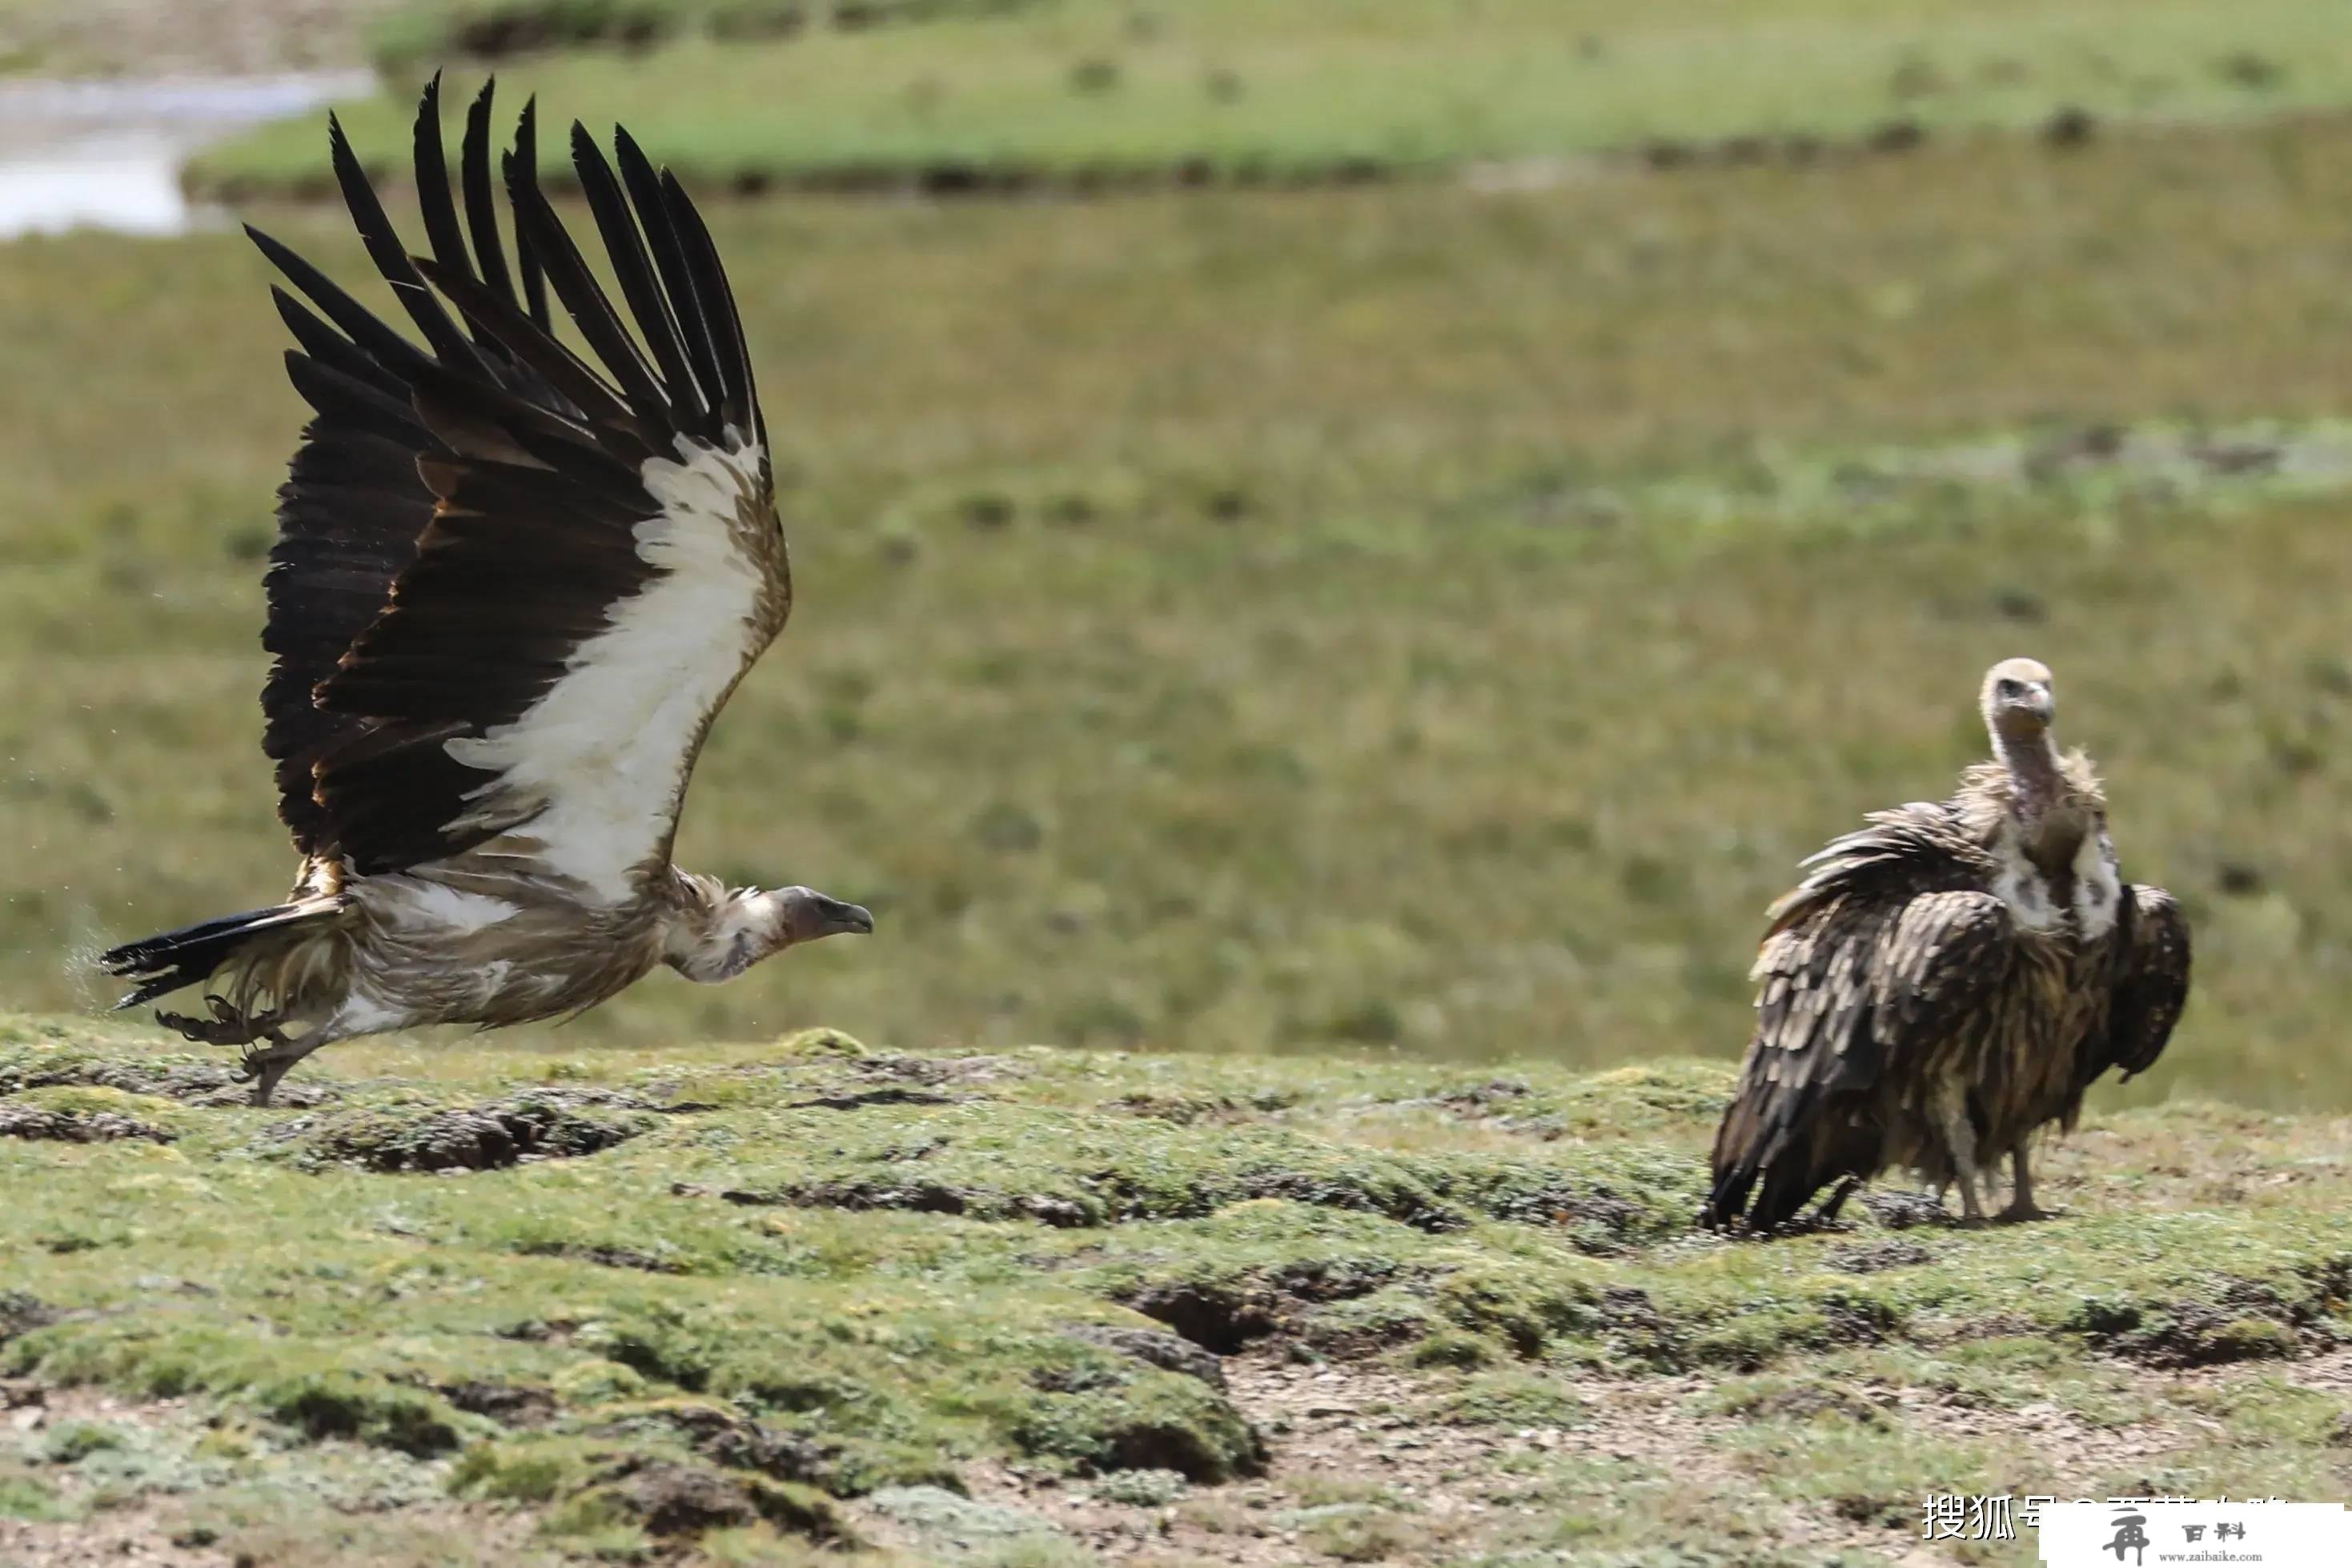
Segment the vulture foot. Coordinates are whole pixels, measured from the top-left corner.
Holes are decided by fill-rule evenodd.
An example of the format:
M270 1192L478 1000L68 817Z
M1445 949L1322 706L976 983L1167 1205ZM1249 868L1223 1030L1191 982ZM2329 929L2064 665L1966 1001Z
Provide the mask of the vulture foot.
M289 1040L276 1027L273 1017L272 1026L261 1033L272 1042L269 1050L250 1049L242 1057L240 1076L254 1082L250 1103L257 1107L268 1107L278 1082L321 1042L308 1039Z
M205 998L212 1017L205 1019L161 1011L156 1014L158 1023L172 1029L192 1042L217 1045L247 1045L257 1038L283 1039L276 1032L280 1015L271 1014L247 1018L222 996L212 994Z
M2012 1203L1997 1216L1997 1222L2006 1224L2025 1223L2053 1219L2063 1217L2064 1210L2045 1210L2029 1201Z
M226 998L210 994L205 998L212 1017L203 1019L163 1012L156 1014L159 1022L178 1031L185 1039L199 1043L247 1047L241 1056L239 1077L254 1082L251 1103L267 1107L277 1084L292 1067L316 1047L307 1040L289 1040L283 1031L283 1010L248 1016L238 1011Z

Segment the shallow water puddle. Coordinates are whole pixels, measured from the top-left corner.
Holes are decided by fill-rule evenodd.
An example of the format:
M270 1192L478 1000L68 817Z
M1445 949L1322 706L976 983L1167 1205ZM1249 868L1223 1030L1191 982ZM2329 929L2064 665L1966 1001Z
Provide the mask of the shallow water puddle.
M88 227L145 235L180 234L206 221L205 211L187 200L179 183L179 165L198 146L265 120L302 113L370 89L367 73L349 71L249 78L24 82L0 87L0 239Z

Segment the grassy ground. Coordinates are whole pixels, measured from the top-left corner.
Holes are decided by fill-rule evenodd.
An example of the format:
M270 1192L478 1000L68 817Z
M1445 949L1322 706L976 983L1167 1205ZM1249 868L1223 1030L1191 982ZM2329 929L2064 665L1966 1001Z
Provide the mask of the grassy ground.
M401 8L404 0L0 0L0 88L13 78L258 74L294 69L353 67L367 60L369 26L380 13Z
M2172 131L2061 152L2005 142L1830 167L1610 173L1532 192L1423 187L1015 205L734 204L719 214L782 448L803 595L793 627L720 723L688 806L681 857L739 879L805 880L876 905L882 934L797 955L719 989L657 977L572 1028L585 1041L753 1037L820 1018L912 1050L1038 1041L1249 1051L1397 1044L1415 1053L1591 1062L1738 1050L1758 915L1806 852L1874 806L1937 792L1981 748L1969 706L1987 663L2030 651L2060 671L2063 733L2105 758L2129 871L2179 890L2199 923L2200 998L2147 1097L2179 1085L2268 1104L2351 1103L2347 690L2339 585L2352 545L2340 484L2352 125L2332 119L2249 132ZM298 423L257 257L221 235L140 246L87 237L0 251L0 377L25 392L0 431L12 512L0 559L0 752L11 847L0 862L0 995L53 1010L107 999L74 965L97 944L274 897L289 868L257 748L259 572L269 495ZM361 261L330 214L265 214L346 277ZM2163 440L2107 454L2099 426L2169 419ZM2194 435L2267 415L2286 421L2268 445Z
M1688 1228L1725 1068L1668 1063L1580 1079L1538 1061L1480 1069L1321 1060L1203 1061L1053 1051L909 1057L817 1030L773 1043L541 1056L358 1045L334 1049L265 1113L239 1107L221 1063L73 1020L0 1019L0 1248L13 1260L0 1320L0 1552L44 1563L119 1542L177 1542L181 1564L313 1561L321 1546L372 1563L632 1560L655 1547L729 1563L796 1562L811 1536L896 1547L919 1561L1081 1562L1864 1563L1915 1547L1928 1493L2344 1495L2352 1124L2185 1104L2100 1119L2045 1166L2063 1219L1973 1234L1893 1209L1836 1235L1728 1244ZM1962 1548L1962 1561L2031 1563L2031 1541Z
M688 805L680 858L741 881L804 880L875 905L883 927L703 990L663 975L566 1030L338 1046L256 1113L211 1056L63 1012L107 999L80 967L99 944L275 896L289 865L254 737L267 504L298 422L258 260L226 233L155 244L84 237L0 246L0 1561L42 1564L803 1563L822 1544L883 1561L1813 1564L1916 1554L1929 1493L2345 1496L2352 1488L2352 673L2340 601L2352 558L2350 77L2334 11L2313 5L1055 5L774 38L775 6L460 4L404 11L379 45L413 76L448 37L508 48L520 23L675 34L650 55L593 49L501 66L558 117L621 118L701 179L953 168L1303 172L1509 160L1463 181L1010 204L725 203L714 214L761 362L803 592L793 628L720 724ZM2198 930L2199 997L2167 1061L2048 1159L2049 1226L1966 1233L1891 1203L1839 1234L1737 1246L1690 1230L1760 910L1805 852L1873 806L1937 792L1982 746L1968 709L1980 668L2019 652L2057 666L2063 732L2105 762L2129 872L2179 892ZM1560 166L1540 154L1758 135L1874 138L1886 156ZM209 178L303 187L323 164L316 126L228 150ZM334 215L289 205L260 215L346 277L361 261ZM392 99L352 117L372 157L404 145ZM2087 140L1951 132L2042 121L2066 105ZM1976 1542L1952 1560L2025 1564L2031 1543Z
M1602 0L1203 0L1149 9L1101 0L931 6L919 25L805 28L782 40L709 36L718 17L742 30L800 6L432 0L385 23L391 79L384 99L350 109L352 131L375 146L395 146L423 74L475 48L594 32L671 38L654 50L581 49L503 65L511 85L625 122L683 171L708 181L810 183L1158 177L1277 180L1446 169L1471 162L1749 139L1843 141L2042 123L2063 109L2105 120L2218 121L2338 106L2352 99L2352 47L2326 0L1947 0L1894 9L1856 0L1683 1L1634 7ZM281 125L207 154L194 167L199 185L247 192L315 187L320 168L308 128Z

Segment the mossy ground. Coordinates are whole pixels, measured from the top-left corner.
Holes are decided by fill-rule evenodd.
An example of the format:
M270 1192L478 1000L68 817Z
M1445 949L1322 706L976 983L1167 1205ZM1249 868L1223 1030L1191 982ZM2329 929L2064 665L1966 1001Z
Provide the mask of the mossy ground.
M1688 1062L1576 1076L1546 1063L1453 1068L1391 1059L1181 1060L1041 1050L908 1057L818 1030L771 1043L560 1055L488 1046L346 1045L303 1071L308 1104L256 1112L225 1093L219 1062L76 1021L17 1019L0 1032L0 1105L22 1113L4 1137L0 1375L20 1420L0 1468L0 1544L41 1551L139 1527L259 1562L295 1561L329 1537L396 1563L494 1550L511 1561L694 1555L719 1562L793 1561L817 1543L997 1561L1626 1561L1636 1548L1721 1562L1905 1545L1927 1492L2344 1493L2352 1124L2187 1104L2103 1116L2046 1161L2061 1220L1976 1233L1931 1223L1738 1244L1691 1228L1725 1068Z

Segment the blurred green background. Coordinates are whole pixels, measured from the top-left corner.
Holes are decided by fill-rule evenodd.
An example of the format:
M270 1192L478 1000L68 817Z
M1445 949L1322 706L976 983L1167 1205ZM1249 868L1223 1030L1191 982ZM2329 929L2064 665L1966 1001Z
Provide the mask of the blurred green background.
M373 49L386 93L347 112L370 163L396 172L415 86L444 65L454 99L495 68L505 102L630 128L701 193L748 316L801 582L793 624L721 719L688 802L680 860L740 881L805 881L874 905L880 933L799 953L717 989L660 975L563 1031L572 1040L757 1036L819 1021L902 1048L1040 1041L1244 1051L1360 1047L1456 1059L1538 1053L1581 1064L1739 1050L1759 915L1801 856L1874 807L1941 793L1983 747L1971 706L1985 664L2027 653L2058 671L2062 737L2102 760L2128 874L2172 886L2197 922L2198 999L2160 1070L2117 1099L2192 1090L2267 1105L2352 1104L2351 655L2342 607L2352 565L2352 37L2326 4L1491 0L883 1L438 0L331 9L299 57ZM110 1000L83 965L106 942L276 897L291 868L258 743L260 588L272 493L299 423L261 258L229 231L161 240L92 234L0 243L0 1008L64 1011ZM369 276L340 209L320 202L325 135L316 114L205 151L190 176L352 283ZM19 75L124 64L64 5L11 0Z

